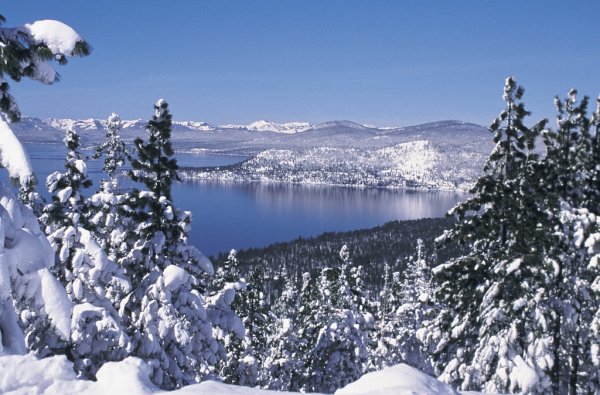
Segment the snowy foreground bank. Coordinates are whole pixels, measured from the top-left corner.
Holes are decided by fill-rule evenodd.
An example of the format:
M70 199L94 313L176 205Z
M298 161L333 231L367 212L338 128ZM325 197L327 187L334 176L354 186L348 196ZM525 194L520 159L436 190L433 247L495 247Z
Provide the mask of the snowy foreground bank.
M39 359L32 355L0 356L0 394L35 394L56 395L71 394L127 394L131 395L165 393L151 383L148 376L150 369L142 360L131 357L117 363L106 363L97 373L97 382L77 380L71 364L64 356L57 356L44 359ZM377 372L368 373L357 381L337 391L338 395L377 395L410 394L458 394L448 386L429 376L404 364L400 364ZM287 392L279 392L260 390L208 381L200 384L188 386L169 393L177 395L199 394L208 395L234 394L239 395L256 395L291 394Z

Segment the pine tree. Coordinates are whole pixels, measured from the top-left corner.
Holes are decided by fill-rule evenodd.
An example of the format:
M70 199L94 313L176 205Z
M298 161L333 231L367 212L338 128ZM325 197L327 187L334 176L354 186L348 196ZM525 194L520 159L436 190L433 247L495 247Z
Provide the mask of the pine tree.
M172 117L169 111L167 102L161 99L155 104L155 115L148 122L146 128L149 134L149 140L146 144L141 138L136 138L134 142L138 157L131 162L132 167L131 176L134 181L141 182L152 192L157 196L163 196L170 201L171 197L171 186L173 181L179 180L177 173L178 167L170 141L171 135Z
M127 204L129 195L126 191L122 191L119 180L119 174L127 162L131 160L131 155L120 135L121 122L117 114L112 113L107 120L106 141L99 146L94 155L95 159L103 157L103 171L108 178L101 181L99 190L89 198L87 218L88 227L93 233L96 239L111 260L117 262L121 260L127 255L128 249L126 240L132 219L127 215L131 210ZM123 294L118 300L122 299Z
M585 206L593 210L600 206L600 188L597 187L600 185L600 166L598 165L600 162L600 95L597 99L597 105L596 110L593 114L590 127L590 153L584 164L587 176L584 201Z
M354 296L360 293L357 289L353 289L348 279L349 269L347 265L349 261L346 247L341 250L340 256L341 264L336 268L326 268L321 271L318 281L318 288L319 292L315 308L309 310L312 315L311 324L305 323L306 328L301 332L301 344L305 351L304 380L301 390L314 392L319 391L332 392L359 378L365 371L368 361L369 336L367 330L367 321L354 301Z
M119 297L129 291L129 283L114 262L110 261L104 252L86 228L87 203L82 190L91 186L91 181L87 177L87 167L84 159L79 150L79 137L72 129L67 132L64 141L68 151L65 163L65 173L55 172L48 176L47 183L49 191L52 195L52 202L45 206L40 221L44 226L49 241L56 253L57 266L54 271L65 287L70 298L74 305L71 338L64 348L79 374L85 377L93 377L103 363L122 359L128 354L130 345L129 338L125 333L115 307ZM29 348L39 353L48 353L48 347L43 341L43 337L30 337Z
M235 296L231 303L231 308L241 320L244 330L241 336L225 332L223 339L227 353L225 359L219 362L217 369L220 378L230 384L252 386L256 385L259 365L255 357L251 339L249 335L247 326L249 321L248 285L246 281L246 275L242 273L241 265L238 259L236 250L231 249L228 258L222 266L218 267L210 285L213 294L217 294L227 287L235 288Z
M558 112L557 119L558 130L544 130L544 141L547 151L542 163L544 173L542 179L546 194L547 204L551 208L559 209L558 202L562 200L574 207L582 207L584 200L584 194L589 193L586 181L588 176L585 165L591 153L590 121L586 114L589 100L587 96L577 104L577 91L573 89L568 92L568 97L562 102L557 96L554 101Z
M568 390L568 394L587 393L596 393L600 388L600 375L598 371L598 351L600 347L600 338L598 338L598 304L600 300L599 287L600 273L598 264L600 257L600 229L596 215L587 209L574 209L564 201L557 216L559 224L554 228L559 237L559 241L553 250L553 262L555 266L555 272L560 273L562 281L556 284L552 292L557 325L556 330L560 341L553 342L555 357L558 361L558 368L551 371L556 374L553 384L555 393L564 393Z
M595 293L590 289L594 276L589 270L588 266L593 249L583 252L579 245L591 221L593 229L594 214L587 218L590 209L596 211L598 207L588 206L600 187L594 181L597 165L594 161L594 139L592 131L594 120L587 117L588 97L577 103L577 93L573 88L565 100L555 99L557 114L557 131L547 131L544 136L547 147L547 153L542 163L544 172L543 184L545 188L545 199L551 219L551 226L556 232L560 240L552 245L548 254L554 270L552 282L553 286L549 295L554 314L551 332L554 364L550 372L554 393L561 393L567 390L573 394L583 391L588 391L590 387L582 383L590 383L595 374L587 370L592 364L589 359L590 345L589 329L593 313L590 309L589 303L595 301Z
M292 379L296 373L302 370L304 357L300 352L300 343L295 318L297 311L297 301L298 293L293 283L288 280L282 293L271 310L276 317L267 333L268 337L267 342L270 346L266 351L260 372L259 381L264 388L280 391L287 391L292 389Z
M403 362L403 349L399 346L398 337L402 324L397 313L401 296L400 291L400 287L402 283L400 272L389 273L389 266L386 262L384 274L386 278L386 283L380 295L380 301L376 329L373 333L373 338L372 363L369 370L378 370Z
M433 373L426 353L417 337L417 333L426 321L435 315L430 301L431 293L429 284L430 276L428 264L425 258L424 242L418 238L415 256L410 259L404 273L404 277L399 288L399 305L396 311L396 318L400 325L397 334L397 342L402 358L402 362L428 373Z
M10 120L14 122L19 120L21 115L15 99L9 92L10 86L4 77L8 77L17 82L26 77L47 84L51 84L59 80L59 76L52 66L50 62L54 60L63 65L67 63L67 58L77 56L88 56L91 50L89 44L85 41L70 27L58 21L50 20L46 20L11 28L0 28L0 75L0 111L7 115ZM73 39L65 40L61 39L62 32L66 32ZM0 15L0 24L5 22L5 18ZM67 44L72 41L71 45Z
M540 171L537 156L533 150L535 140L545 125L545 120L530 128L523 124L528 113L520 101L523 92L512 77L506 80L503 98L507 106L490 127L496 145L484 168L484 173L471 191L474 196L450 211L457 219L457 224L441 238L440 242L458 242L468 245L470 252L434 268L433 273L437 288L434 297L443 307L436 319L430 323L424 340L434 346L433 361L441 379L463 389L476 389L494 392L547 390L550 386L549 371L554 363L550 345L552 340L548 330L552 320L552 311L547 295L552 270L545 258L548 246L554 239L548 235L546 217L537 186ZM537 380L522 381L525 373Z
M106 122L106 141L96 148L96 152L93 157L96 159L104 157L103 171L109 178L101 182L100 188L100 192L111 193L119 193L119 170L129 161L131 161L131 155L120 135L121 127L121 120L117 114L113 113L108 118Z
M146 185L149 191L135 189L129 193L123 204L125 216L130 227L124 239L126 253L117 261L131 281L132 291L121 303L119 312L124 321L133 344L132 354L148 361L152 368L151 380L164 389L171 389L195 382L214 372L215 367L224 354L224 347L213 334L214 329L240 332L240 322L230 308L235 291L229 288L205 301L203 297L208 277L214 273L211 262L193 246L187 244L187 235L190 229L191 213L178 210L170 201L172 181L177 180L177 165L170 142L171 118L167 103L160 99L155 106L155 114L147 125L150 140L146 144L140 139L136 139L137 158L132 161L132 179Z

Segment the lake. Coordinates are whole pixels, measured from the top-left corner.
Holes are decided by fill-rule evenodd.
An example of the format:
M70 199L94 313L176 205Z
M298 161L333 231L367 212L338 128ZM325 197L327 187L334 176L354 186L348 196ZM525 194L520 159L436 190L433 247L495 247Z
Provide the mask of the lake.
M412 219L443 216L446 211L468 196L464 193L446 192L414 191L305 185L246 183L182 182L173 185L173 198L176 206L194 213L190 241L208 256L233 248L237 249L265 246L275 242L287 241L299 237L315 236L327 231L344 231L376 226L392 220ZM65 149L61 144L25 144L40 183L39 190L44 193L45 177L54 170L63 170ZM180 166L220 166L239 162L246 157L219 155L204 153L176 153ZM100 161L88 160L89 175L94 181L94 191L102 177Z

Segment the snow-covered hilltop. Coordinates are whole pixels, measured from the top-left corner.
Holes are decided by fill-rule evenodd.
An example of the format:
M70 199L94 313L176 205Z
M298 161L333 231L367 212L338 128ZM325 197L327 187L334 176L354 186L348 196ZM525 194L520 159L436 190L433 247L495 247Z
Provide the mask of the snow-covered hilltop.
M446 190L468 190L480 174L483 165L492 148L489 132L481 126L457 121L447 121L394 129L380 129L368 127L347 121L334 121L318 125L300 134L265 139L237 140L234 148L229 142L211 146L208 141L206 146L222 152L232 151L251 155L250 160L234 165L220 168L182 169L182 176L187 179L218 181L243 181L323 184L352 186Z
M264 120L260 120L247 125L221 125L220 128L227 129L243 129L255 131L268 131L273 132L290 134L303 132L312 128L311 124L307 122L296 122L278 123Z

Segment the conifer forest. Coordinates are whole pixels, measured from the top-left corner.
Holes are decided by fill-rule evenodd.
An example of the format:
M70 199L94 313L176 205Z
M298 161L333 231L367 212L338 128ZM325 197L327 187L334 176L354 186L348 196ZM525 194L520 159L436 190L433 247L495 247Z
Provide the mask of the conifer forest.
M11 88L24 78L51 84L59 79L54 68L91 54L91 46L69 26L50 19L10 29L0 16L0 161L9 182L0 184L0 366L16 366L15 356L42 361L60 357L77 383L106 381L105 364L135 363L151 391L171 391L208 381L268 391L334 393L371 373L404 363L450 391L478 391L483 393L600 394L600 102L573 89L554 98L555 118L538 120L526 107L527 95L514 76L498 82L503 105L487 130L491 150L464 200L440 218L393 221L368 229L326 233L262 247L225 251L209 258L189 241L196 217L175 199L172 187L183 181L172 141L177 110L162 99L149 104L144 137L126 138L120 116L113 112L104 122L104 138L90 156L82 144L83 133L72 126L64 134L64 166L53 170L46 179L37 179L24 147L13 130L23 117ZM102 162L102 182L93 183L87 167L91 160Z

